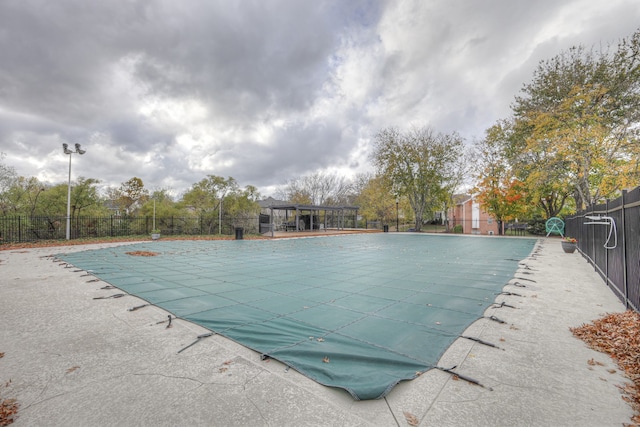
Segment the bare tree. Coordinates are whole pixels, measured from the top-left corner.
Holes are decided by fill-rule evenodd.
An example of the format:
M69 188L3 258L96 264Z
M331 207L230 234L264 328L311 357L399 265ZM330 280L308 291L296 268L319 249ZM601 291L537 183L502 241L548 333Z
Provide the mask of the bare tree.
M318 172L313 174L293 179L291 179L279 193L291 202L303 204L326 205L347 205L353 198L353 184L343 176L339 176L336 174L322 173Z

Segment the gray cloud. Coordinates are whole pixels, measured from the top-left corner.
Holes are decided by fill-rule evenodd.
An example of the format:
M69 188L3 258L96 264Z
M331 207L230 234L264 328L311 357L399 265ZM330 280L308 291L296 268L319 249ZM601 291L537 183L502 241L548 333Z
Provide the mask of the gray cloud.
M7 154L5 161L21 174L53 182L66 182L66 158L59 147L62 142L82 143L88 152L74 163L74 175L100 179L104 185L117 185L136 175L150 188L169 187L180 193L209 174L234 177L242 184L271 189L293 177L324 170L336 170L346 174L366 170L371 139L384 126L430 125L442 132L456 131L468 139L480 138L487 127L509 113L509 105L541 59L549 58L576 44L614 43L635 32L640 13L634 0L575 0L568 2L494 0L479 3L459 0L390 2L385 0L323 1L274 0L258 2L140 0L123 2L88 2L80 0L8 0L0 3L0 151Z

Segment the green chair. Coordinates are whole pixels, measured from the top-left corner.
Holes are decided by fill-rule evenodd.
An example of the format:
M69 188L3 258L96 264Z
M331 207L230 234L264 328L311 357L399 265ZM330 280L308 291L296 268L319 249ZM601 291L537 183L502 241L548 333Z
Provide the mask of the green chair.
M545 229L547 233L546 237L553 233L558 234L564 238L564 231L565 225L562 219L555 217L551 217L546 221L545 225Z

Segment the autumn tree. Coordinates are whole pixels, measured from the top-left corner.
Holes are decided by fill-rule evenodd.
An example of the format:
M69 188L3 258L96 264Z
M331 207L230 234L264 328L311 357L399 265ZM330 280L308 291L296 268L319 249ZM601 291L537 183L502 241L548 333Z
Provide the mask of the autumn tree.
M498 223L499 234L502 234L504 222L520 218L529 213L527 207L528 199L524 183L518 179L505 154L509 143L509 133L510 129L508 121L501 121L487 130L485 138L474 145L474 156L476 163L475 170L478 181L474 190L478 195L477 197L483 207Z
M544 205L546 200L562 201L565 194L572 194L577 208L582 208L601 199L613 197L622 189L637 184L640 173L640 32L636 32L633 36L622 41L615 50L589 51L582 47L575 47L539 64L531 83L524 85L521 96L515 97L511 144L508 151L512 164L530 190L537 188L538 203ZM560 209L547 205L545 210L549 214ZM542 183L554 183L551 189L536 185Z
M142 179L134 177L123 183L117 188L111 188L107 190L109 200L123 212L128 215L132 215L136 213L148 199L149 195L149 191L145 188Z
M374 151L372 157L373 162L388 187L396 197L407 197L414 214L416 231L420 231L426 214L441 210L461 180L462 162L464 148L462 138L455 133L449 134L438 133L427 127L422 127L403 132L395 128L384 129L376 135Z
M386 223L395 216L395 203L396 195L392 194L390 187L386 185L384 177L368 174L359 176L357 180L358 194L356 202L360 209L360 214L365 218L372 220L377 220Z

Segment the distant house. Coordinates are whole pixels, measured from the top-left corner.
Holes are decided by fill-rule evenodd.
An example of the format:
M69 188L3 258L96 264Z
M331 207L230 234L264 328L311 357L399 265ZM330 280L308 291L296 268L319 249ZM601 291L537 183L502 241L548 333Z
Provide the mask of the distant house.
M261 200L257 202L260 207L261 214L265 214L269 215L271 211L271 206L275 206L284 205L291 202L275 199L271 196L265 199ZM284 216L284 213L276 211L273 216L279 217L280 215Z
M109 211L112 216L116 216L117 217L121 215L120 208L114 201L110 200L106 200L103 204Z
M498 235L498 222L488 213L482 209L480 202L476 200L474 195L454 195L453 199L455 205L449 211L448 216L450 223L450 227L454 227L461 224L464 234L493 235Z

